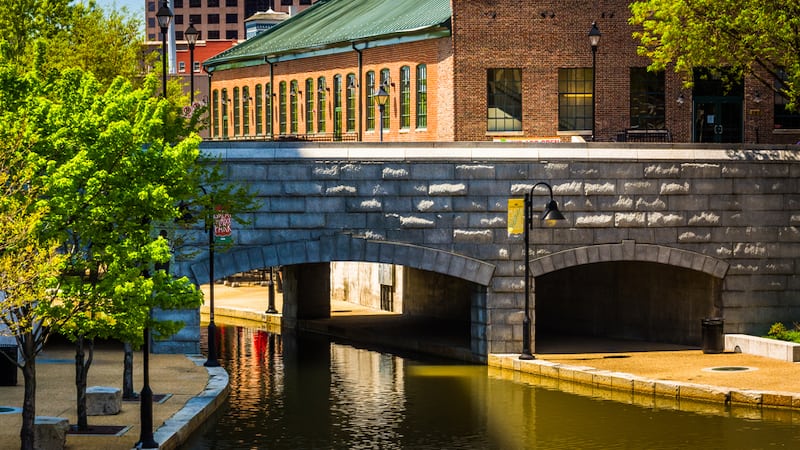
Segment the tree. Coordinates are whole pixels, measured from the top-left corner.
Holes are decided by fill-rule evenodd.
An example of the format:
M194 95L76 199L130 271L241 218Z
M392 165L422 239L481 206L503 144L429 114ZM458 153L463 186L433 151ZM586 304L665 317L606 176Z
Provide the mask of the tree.
M773 0L641 0L630 3L631 23L642 27L632 35L640 42L638 53L651 59L650 69L663 70L672 64L677 72L684 74L689 85L693 69L704 68L713 70L724 69L734 76L749 75L760 81L765 87L787 98L789 108L797 110L800 102L800 3L795 1Z

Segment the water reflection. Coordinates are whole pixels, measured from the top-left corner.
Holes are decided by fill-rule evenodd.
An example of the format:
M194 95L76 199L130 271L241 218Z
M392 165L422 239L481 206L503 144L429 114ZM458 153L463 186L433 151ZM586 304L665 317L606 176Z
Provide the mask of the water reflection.
M451 449L455 448L508 449L626 449L723 448L727 449L798 448L800 443L794 420L784 423L748 420L643 407L585 397L511 381L485 367L409 358L333 343L319 336L276 335L260 330L237 327L219 327L220 361L230 373L231 392L228 407L202 436L196 436L185 449L309 449L313 448L382 449Z

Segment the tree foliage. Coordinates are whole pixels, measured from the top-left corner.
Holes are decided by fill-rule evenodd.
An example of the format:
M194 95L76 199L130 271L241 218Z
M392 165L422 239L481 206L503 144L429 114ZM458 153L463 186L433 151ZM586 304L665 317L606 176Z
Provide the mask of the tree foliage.
M630 3L632 15L629 23L642 27L632 35L640 42L638 52L652 60L651 69L662 70L672 65L676 71L685 74L688 83L695 68L730 69L735 76L750 75L762 82L767 88L785 96L793 109L797 109L800 93L800 2L780 0L641 0Z

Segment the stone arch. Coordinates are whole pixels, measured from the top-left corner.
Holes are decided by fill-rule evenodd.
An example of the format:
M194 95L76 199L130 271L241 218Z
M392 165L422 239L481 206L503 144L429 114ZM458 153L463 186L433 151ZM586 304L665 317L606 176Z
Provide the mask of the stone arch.
M462 279L484 286L488 286L494 273L495 266L477 259L446 251L404 243L370 240L345 234L324 236L316 240L285 242L255 247L236 249L215 255L215 277L220 278L253 269L274 266L337 261L353 261L395 264L443 274ZM189 266L187 275L197 285L209 283L209 258L198 260Z
M625 240L618 244L608 244L580 247L559 252L531 261L531 273L534 277L542 275L558 270L585 264L604 262L635 261L659 263L690 269L705 273L719 279L724 278L730 266L727 262L705 255L690 251L652 244L641 244L631 240Z

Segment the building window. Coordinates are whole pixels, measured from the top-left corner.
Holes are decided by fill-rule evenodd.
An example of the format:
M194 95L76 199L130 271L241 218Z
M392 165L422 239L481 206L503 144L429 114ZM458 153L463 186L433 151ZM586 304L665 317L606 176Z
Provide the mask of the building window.
M149 19L148 17L148 27L150 28L154 28L156 25L156 20L154 17L150 17Z
M317 85L318 87L317 114L317 131L320 133L326 133L326 88L327 90L325 79L324 77L319 77Z
M388 68L383 68L380 73L380 83L384 88L387 92L390 92L390 72ZM385 105L382 117L382 128L387 131L390 127L390 106L391 102L389 101Z
M207 17L207 24L219 24L220 22L220 18L219 14L213 13L215 14L208 14Z
M219 91L214 89L212 96L211 123L212 122L213 137L219 137L219 120L217 115L219 111Z
M178 64L178 71L182 73L183 72L185 72L185 62L183 61L179 61Z
M194 61L193 68L193 72L199 73L200 71L200 62L198 61Z
M521 69L502 68L500 69L488 69L487 74L487 131L494 132L522 131L522 94Z
M208 0L207 3L207 7L219 7L219 0Z
M226 0L224 4L228 7L237 7L238 5L238 0Z
M592 93L592 84L593 74L591 68L571 68L567 69L559 69L558 75L559 79L558 85L559 101L559 114L558 131L574 131L591 130L593 122L592 111L593 98Z
M178 40L182 40L184 39L183 32L184 31L175 31L175 39Z
M234 24L238 23L238 14L234 13L230 13L226 14L226 23L229 24Z
M349 133L355 131L356 127L356 95L357 91L355 75L351 73L347 75L346 97L345 101L346 105L346 129Z
M411 97L411 90L410 69L407 65L400 68L400 96L399 100L400 118L400 129L409 129L410 125L411 111L410 107Z
M249 94L249 86L244 86L242 89L242 123L243 135L248 136L250 133L250 102L251 98Z
M291 0L281 0L281 5L286 5L291 6L293 3L293 1Z
M184 22L184 16L181 14L175 14L173 20L173 22L177 25L182 25Z
M649 71L645 68L630 68L630 127L638 129L665 129L665 77L663 71L655 72Z
M183 8L183 0L173 0L173 7L176 8Z
M341 135L342 127L342 76L338 74L334 76L333 91L333 105L334 133L337 137Z
M374 71L368 71L366 74L366 105L367 105L366 109L367 113L366 116L366 130L371 131L375 129L375 108L378 107L374 104L375 84L375 75Z
M190 0L189 3L190 8L200 8L201 6L201 0Z
M273 98L272 87L270 83L265 84L265 94L266 100L265 104L266 112L266 133L271 136L273 133L273 113L274 103Z
M227 89L222 89L222 94L221 92L222 98L222 137L227 138L229 134L228 127L228 103L230 100L227 93Z
M238 30L226 30L226 39L230 40L234 40L238 39Z
M290 86L290 134L298 134L298 122L299 118L298 103L299 90L298 86L298 82L296 80L292 80Z
M310 5L312 4L312 0L300 0L299 3L301 5Z
M262 84L256 84L255 89L254 99L255 103L255 129L256 135L263 135L263 99Z
M220 34L218 30L209 30L207 33L208 39L211 40L219 40L220 38Z
M239 136L241 131L240 124L240 99L239 92L240 92L238 87L233 87L233 99L232 99L234 130L233 131L234 136Z
M312 78L308 78L305 83L305 109L306 107L305 116L305 132L309 134L313 133L314 127L314 82Z
M279 85L279 132L281 135L286 134L287 128L287 86L285 81L281 81Z
M427 128L427 70L426 65L422 64L417 66L416 71L416 129L423 129Z
M200 14L191 14L190 16L189 14L189 22L195 25L202 24L202 15Z
M147 7L149 12L156 12L155 1L150 1L147 3Z
M791 111L787 109L788 99L783 95L778 93L785 89L784 81L788 77L784 70L780 70L778 73L781 79L776 81L774 87L777 92L774 95L774 129L800 129L800 110Z

